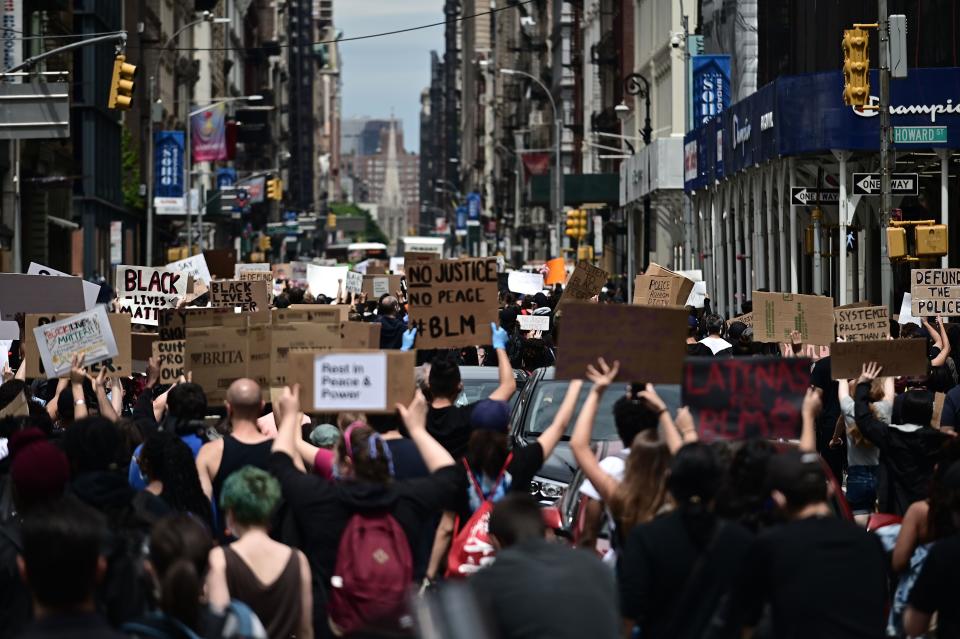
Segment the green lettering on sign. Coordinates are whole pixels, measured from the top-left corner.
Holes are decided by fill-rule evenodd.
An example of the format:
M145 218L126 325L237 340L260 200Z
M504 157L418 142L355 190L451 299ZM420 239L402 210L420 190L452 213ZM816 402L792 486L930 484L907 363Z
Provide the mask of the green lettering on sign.
M898 126L894 128L894 144L942 144L947 143L947 126Z

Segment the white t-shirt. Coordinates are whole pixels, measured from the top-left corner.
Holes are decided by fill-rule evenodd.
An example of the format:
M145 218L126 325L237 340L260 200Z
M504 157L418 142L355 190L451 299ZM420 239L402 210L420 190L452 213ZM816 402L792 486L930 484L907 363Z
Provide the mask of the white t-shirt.
M865 440L861 446L856 446L849 434L849 429L856 425L855 418L855 402L853 398L846 396L840 400L841 411L843 415L848 433L847 437L848 451L848 466L875 466L879 464L879 449ZM878 418L889 425L891 420L892 404L884 400L872 403Z
M625 449L619 454L609 456L600 461L600 466L603 471L618 481L622 481L625 471L625 460L629 453L629 449ZM601 498L593 484L589 479L585 479L580 488L580 493L594 500L601 501Z
M732 347L732 344L721 338L709 336L702 339L699 343L703 344L710 348L714 355L721 351Z

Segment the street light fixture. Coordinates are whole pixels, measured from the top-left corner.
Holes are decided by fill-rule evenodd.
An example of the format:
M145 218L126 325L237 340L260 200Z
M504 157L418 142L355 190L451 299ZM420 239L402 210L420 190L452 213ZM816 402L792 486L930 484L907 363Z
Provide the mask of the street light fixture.
M159 74L159 67L163 59L163 55L185 30L204 23L219 24L224 24L232 22L229 18L217 17L210 11L203 11L199 18L183 25L173 33L158 51L153 75L149 79L149 105L150 111L148 120L147 185L147 233L146 262L148 266L153 266L154 224L154 142L154 125L155 119L159 120L159 112L155 113L155 109L159 106L160 102L156 97L156 84ZM188 228L188 248L190 244L189 190L185 181L184 187L185 191L184 200L186 204ZM185 158L189 158L190 150L187 146ZM185 103L189 104L188 98Z
M652 127L650 116L650 87L649 82L642 74L634 73L627 76L624 81L624 90L627 95L643 97L645 106L645 115L644 126L641 132L645 147L651 145ZM652 218L651 201L649 187L643 198L644 231L643 240L644 265L650 264L651 236L655 229ZM627 279L628 299L632 299L632 290L636 268L635 233L633 226L633 216L628 213L628 275ZM646 152L647 169L644 175L649 183L650 167L650 153ZM629 112L629 106L622 102L615 109L619 116L622 106ZM621 117L622 124L625 118ZM622 135L627 134L621 130Z
M561 221L564 207L563 194L563 178L560 167L561 161L562 125L554 98L551 92L543 82L533 75L516 69L501 68L497 71L504 75L515 76L521 76L530 80L540 87L547 97L551 106L555 131L554 194L554 210L556 239L558 252L560 252L562 244L561 229Z

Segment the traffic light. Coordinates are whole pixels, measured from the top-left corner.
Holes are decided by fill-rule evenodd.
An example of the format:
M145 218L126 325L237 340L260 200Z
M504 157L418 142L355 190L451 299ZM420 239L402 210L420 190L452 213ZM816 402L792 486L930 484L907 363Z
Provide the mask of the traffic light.
M847 106L864 106L868 104L870 96L869 73L869 40L867 31L859 28L845 30L842 41L844 86L843 100Z
M270 236L266 235L262 235L259 239L259 249L262 251L270 251L272 247L271 240Z
M570 210L567 214L565 235L571 238L582 239L587 235L588 222L587 221L587 212L584 210Z
M278 178L272 178L266 183L267 191L267 198L279 201L282 200L282 181Z
M107 107L110 109L128 109L131 107L134 84L133 79L136 70L136 66L125 62L125 56L119 53L115 59L113 70L110 92Z
M327 216L326 225L327 229L336 229L337 222L337 218L335 213L328 213Z

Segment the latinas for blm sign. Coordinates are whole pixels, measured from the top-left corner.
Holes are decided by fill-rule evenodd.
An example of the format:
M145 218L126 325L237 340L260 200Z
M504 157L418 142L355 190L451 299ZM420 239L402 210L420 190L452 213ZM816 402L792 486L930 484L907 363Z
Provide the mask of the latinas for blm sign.
M762 358L737 359L687 358L683 384L683 402L691 410L702 441L725 440L738 440L754 437L769 439L790 439L799 437L801 427L801 408L806 391L810 384L810 359Z
M490 322L498 322L498 288L497 263L495 258L440 260L411 263L405 266L408 288L409 311L412 325L418 329L416 344L418 348L452 348L490 343Z

